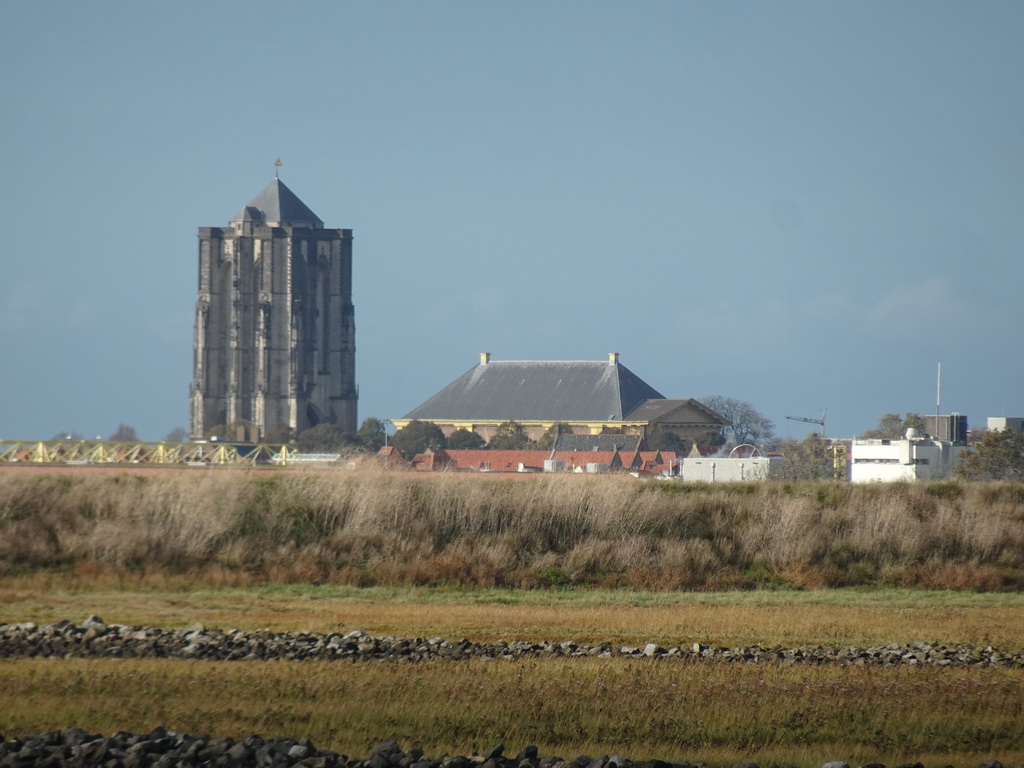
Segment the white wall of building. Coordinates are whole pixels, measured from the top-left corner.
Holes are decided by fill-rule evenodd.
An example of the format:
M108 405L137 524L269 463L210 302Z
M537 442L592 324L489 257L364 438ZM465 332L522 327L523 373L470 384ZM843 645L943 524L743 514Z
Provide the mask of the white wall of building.
M947 479L961 460L960 455L967 447L914 436L900 440L853 440L850 453L850 481L855 482L930 481Z
M765 480L770 476L772 463L782 461L776 457L728 458L717 458L704 457L700 458L683 458L680 477L685 482L733 482Z
M1007 428L1019 433L1024 432L1024 418L1018 417L988 417L987 422L987 428L991 431L1001 431Z

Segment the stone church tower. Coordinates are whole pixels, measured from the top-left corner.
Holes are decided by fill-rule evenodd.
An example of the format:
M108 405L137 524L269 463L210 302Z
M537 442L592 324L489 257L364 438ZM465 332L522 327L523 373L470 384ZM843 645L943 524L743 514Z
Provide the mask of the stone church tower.
M225 425L231 439L280 440L289 429L294 435L325 421L354 434L356 427L358 394L355 379L355 328L352 298L352 229L325 229L322 221L277 177L224 227L199 228L199 278L195 320L194 373L191 389L190 435L196 440Z

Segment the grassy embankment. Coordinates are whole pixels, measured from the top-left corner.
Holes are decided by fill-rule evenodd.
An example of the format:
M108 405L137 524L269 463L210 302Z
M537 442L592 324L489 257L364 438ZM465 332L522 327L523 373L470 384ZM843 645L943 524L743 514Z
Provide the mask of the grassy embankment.
M608 477L506 483L458 477L284 475L265 481L238 474L202 473L185 481L171 477L0 480L0 621L79 619L94 611L108 621L186 628L195 619L219 627L332 630L358 628L387 634L458 637L715 644L876 644L924 639L1018 648L1024 645L1024 597L1020 593L922 592L885 589L780 591L829 583L914 583L1004 589L1019 583L1023 496L1016 486L853 487L847 486L745 486L677 491ZM758 666L587 659L387 665L61 660L0 662L0 732L13 733L76 725L100 732L167 727L216 735L311 735L319 744L358 755L387 736L419 742L432 754L536 743L548 754L605 753L729 763L741 760L813 766L826 759L969 766L996 756L1008 765L1024 763L1024 672L1007 670ZM762 585L777 591L711 593L595 589L503 590L449 585L565 583L701 587ZM345 583L446 583L446 588L340 586Z
M83 474L63 476L0 472L0 566L9 576L44 568L111 568L161 579L183 574L205 583L240 586L268 582L526 587L577 585L655 589L813 588L827 586L876 585L942 589L1000 590L1024 587L1024 487L1018 484L852 485L840 483L689 485L611 477L548 476L514 482L451 474L426 476L377 472L282 472L274 475L210 471L149 476Z

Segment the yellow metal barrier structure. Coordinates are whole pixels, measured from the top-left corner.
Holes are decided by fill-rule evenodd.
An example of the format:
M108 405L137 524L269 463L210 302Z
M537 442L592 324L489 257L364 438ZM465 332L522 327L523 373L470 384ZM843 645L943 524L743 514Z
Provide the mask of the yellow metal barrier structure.
M298 454L298 450L288 445L214 442L184 443L52 440L48 441L0 441L0 465L11 464L122 465L232 466L286 465L292 462Z
M833 475L835 480L849 480L848 467L848 457L849 451L848 444L844 442L835 442L832 447L833 457Z

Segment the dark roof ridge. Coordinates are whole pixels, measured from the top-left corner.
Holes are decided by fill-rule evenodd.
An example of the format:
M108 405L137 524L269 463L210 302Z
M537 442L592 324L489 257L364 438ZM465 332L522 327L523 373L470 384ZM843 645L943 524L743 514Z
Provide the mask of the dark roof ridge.
M492 359L485 363L480 363L480 365L486 365L502 363L520 363L543 364L589 363L607 365L611 364L622 365L617 360L613 363L607 360L514 360L496 360Z
M455 419L485 421L513 419L527 421L621 421L625 413L645 399L662 397L658 392L620 362L614 353L605 361L493 361L483 352L480 362L432 397L405 415L405 419L438 420Z

